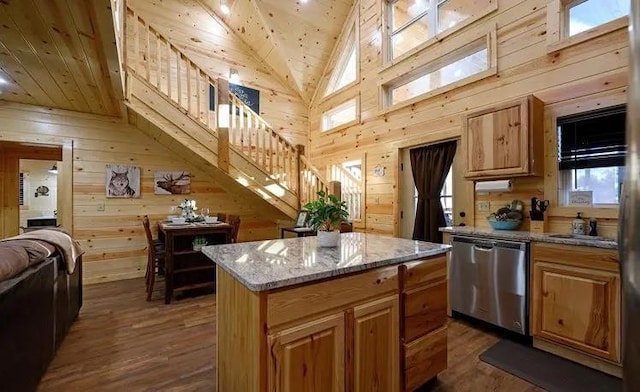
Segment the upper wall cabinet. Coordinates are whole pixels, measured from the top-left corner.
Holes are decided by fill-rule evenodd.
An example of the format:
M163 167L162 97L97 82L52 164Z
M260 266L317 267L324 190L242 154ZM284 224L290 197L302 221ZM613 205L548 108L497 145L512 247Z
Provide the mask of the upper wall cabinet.
M463 150L466 154L467 162L465 177L469 179L496 179L520 176L542 175L543 167L543 102L531 95L524 98L495 107L471 113L463 119L463 128L462 138Z

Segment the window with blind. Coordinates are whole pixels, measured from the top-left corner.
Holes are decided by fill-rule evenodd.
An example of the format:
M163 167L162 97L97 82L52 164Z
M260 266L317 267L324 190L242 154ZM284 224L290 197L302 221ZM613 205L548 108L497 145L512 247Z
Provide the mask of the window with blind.
M557 120L558 133L559 197L561 204L567 205L569 190L593 191L593 203L600 205L619 205L620 194L624 177L626 150L625 132L626 128L626 107L623 105L561 118Z

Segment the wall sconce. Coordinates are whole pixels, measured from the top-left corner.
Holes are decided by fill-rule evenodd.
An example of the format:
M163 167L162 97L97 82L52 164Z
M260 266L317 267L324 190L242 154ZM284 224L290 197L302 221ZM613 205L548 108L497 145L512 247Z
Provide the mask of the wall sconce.
M229 128L230 122L230 108L229 104L221 104L219 105L218 106L218 124L217 124L219 128Z
M240 80L238 71L235 69L231 69L230 71L229 78L229 82L236 84L238 84Z
M57 166L55 163L48 171L49 173L54 174L58 174L58 171Z

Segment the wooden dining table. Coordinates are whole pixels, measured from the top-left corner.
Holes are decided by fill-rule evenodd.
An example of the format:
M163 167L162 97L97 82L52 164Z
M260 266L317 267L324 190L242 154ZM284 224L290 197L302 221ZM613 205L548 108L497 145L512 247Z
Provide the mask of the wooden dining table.
M223 222L211 223L194 223L176 224L169 222L159 222L158 227L159 238L165 245L165 303L170 304L175 291L181 291L204 288L215 288L216 277L215 272L215 265L198 249L194 249L193 240L198 237L205 238L208 245L223 244L231 243L232 233L232 225Z

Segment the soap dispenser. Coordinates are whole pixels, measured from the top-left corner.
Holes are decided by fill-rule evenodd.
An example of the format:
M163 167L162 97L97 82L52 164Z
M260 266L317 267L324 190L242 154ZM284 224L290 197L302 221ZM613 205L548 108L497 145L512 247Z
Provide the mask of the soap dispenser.
M572 222L572 234L584 235L585 234L586 224L585 220L581 217L582 212L578 212L576 217Z

